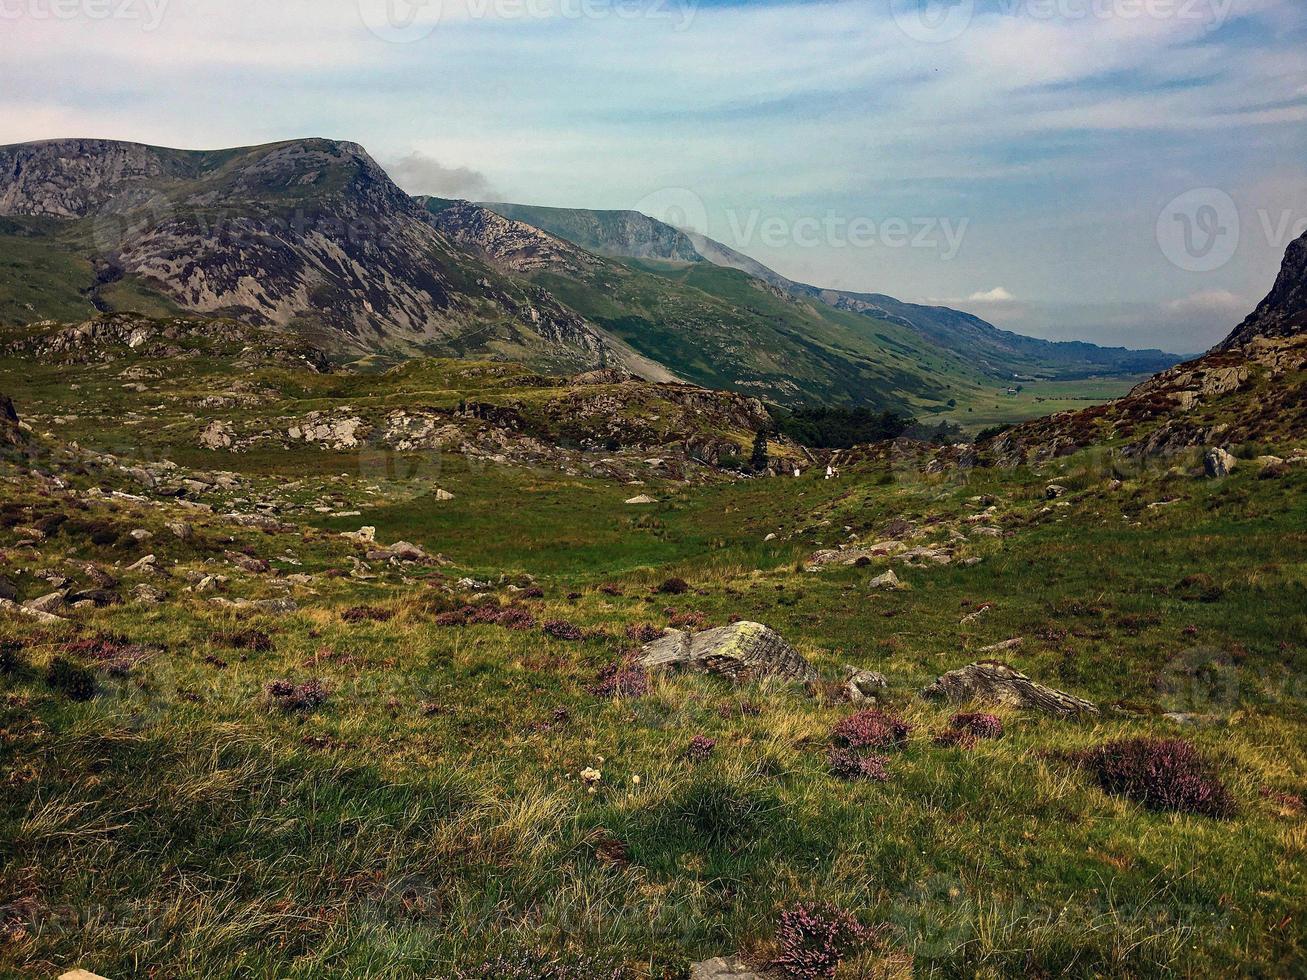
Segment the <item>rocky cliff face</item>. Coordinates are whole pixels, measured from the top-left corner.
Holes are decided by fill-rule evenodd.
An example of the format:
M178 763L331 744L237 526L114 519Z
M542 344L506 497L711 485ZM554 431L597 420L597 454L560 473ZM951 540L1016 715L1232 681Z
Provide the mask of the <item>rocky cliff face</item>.
M113 201L122 209L148 198L156 181L193 172L196 155L110 140L68 139L0 147L0 215L21 215L79 219L97 212Z
M419 202L428 206L429 220L433 226L452 241L483 256L498 266L517 272L528 272L540 269L561 269L574 272L597 265L597 259L577 246L523 222L507 218L483 206L463 201L453 203L420 198Z
M1307 235L1291 244L1272 292L1230 337L1209 354L1153 376L1118 401L1077 412L1066 412L1023 424L995 438L986 448L1001 465L1060 457L1103 441L1118 441L1127 455L1165 455L1193 447L1235 445L1244 442L1299 438L1307 429L1307 270L1307 239Z
M1307 331L1307 233L1289 246L1281 271L1270 293L1255 310L1217 349L1226 350L1243 345L1255 337L1288 337Z

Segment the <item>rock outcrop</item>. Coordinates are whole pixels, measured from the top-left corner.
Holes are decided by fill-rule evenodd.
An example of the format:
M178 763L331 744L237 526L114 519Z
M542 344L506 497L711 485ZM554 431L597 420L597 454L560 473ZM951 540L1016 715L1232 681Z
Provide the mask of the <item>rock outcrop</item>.
M973 702L1031 710L1061 716L1096 715L1100 710L1091 702L1035 682L1005 663L990 660L977 662L945 674L920 692L927 699L939 699L958 704Z
M643 647L639 657L640 664L648 670L672 669L717 674L739 681L776 677L804 682L817 680L817 672L806 659L777 633L764 625L746 621L699 633L691 633L673 630Z
M1230 334L1217 350L1228 350L1242 346L1255 338L1289 337L1303 334L1307 329L1307 232L1288 247L1279 275L1271 291L1250 316Z

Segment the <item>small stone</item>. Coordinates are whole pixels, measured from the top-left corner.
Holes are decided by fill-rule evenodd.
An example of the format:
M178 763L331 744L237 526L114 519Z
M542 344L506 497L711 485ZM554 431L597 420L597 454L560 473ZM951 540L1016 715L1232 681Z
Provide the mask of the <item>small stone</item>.
M656 499L648 495L642 494L626 500L625 503L629 505L642 505L653 504L657 502Z
M1050 484L1046 489L1045 493L1046 499L1051 500L1057 499L1065 495L1069 492L1068 488L1064 486L1055 484Z

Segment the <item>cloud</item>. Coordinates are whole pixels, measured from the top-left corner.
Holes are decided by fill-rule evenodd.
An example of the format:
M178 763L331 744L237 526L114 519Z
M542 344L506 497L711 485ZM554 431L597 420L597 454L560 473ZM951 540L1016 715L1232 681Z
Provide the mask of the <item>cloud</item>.
M1007 303L1015 301L1015 296L1004 287L1000 286L987 291L978 291L967 297L967 302L986 303Z
M485 200L492 196L488 179L481 172L465 167L448 167L424 153L415 151L387 165L388 174L409 194L473 200Z
M1251 305L1247 299L1227 290L1218 289L1199 292L1165 303L1166 312L1180 316L1221 314L1230 315L1240 314L1250 309Z

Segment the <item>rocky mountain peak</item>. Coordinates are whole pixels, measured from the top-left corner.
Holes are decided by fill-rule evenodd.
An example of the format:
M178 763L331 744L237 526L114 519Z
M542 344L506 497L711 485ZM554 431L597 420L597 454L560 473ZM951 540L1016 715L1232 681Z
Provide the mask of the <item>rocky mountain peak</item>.
M1278 277L1271 291L1255 310L1217 349L1226 350L1243 345L1257 337L1290 337L1307 331L1307 233L1289 245Z
M171 175L177 161L169 159L168 152L139 144L97 139L63 139L0 147L0 215L69 218L84 217L100 209L112 198L121 193Z

